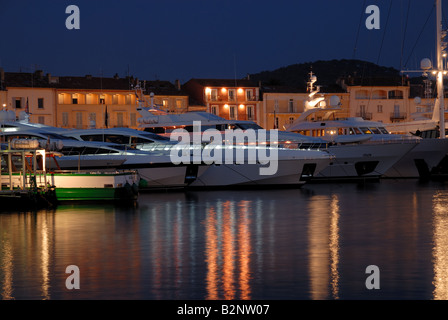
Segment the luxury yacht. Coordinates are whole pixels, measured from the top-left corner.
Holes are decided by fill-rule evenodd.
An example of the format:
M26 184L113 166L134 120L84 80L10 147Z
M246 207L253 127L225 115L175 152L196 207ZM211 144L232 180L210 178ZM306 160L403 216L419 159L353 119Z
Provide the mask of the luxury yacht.
M106 169L137 169L140 176L141 190L149 188L194 187L264 186L281 185L289 185L298 186L302 185L329 164L332 156L325 151L317 150L294 150L272 146L227 146L223 149L221 145L207 148L203 144L188 146L187 154L181 163L173 163L173 155L183 153L182 149L173 149L178 147L177 143L155 135L129 129L104 129L98 130L102 136L97 136L97 131L87 130L74 131L71 135L71 130L57 131L46 131L40 128L16 128L2 133L3 139L38 139L42 145L53 146L53 150L61 153L57 160L60 169L101 169L101 165ZM228 159L230 147L232 155L241 151L243 155L242 159ZM275 165L275 170L267 174L262 174L263 170L267 172L271 165ZM268 159L262 155L273 154L277 155ZM215 156L222 150L223 159ZM81 141L76 139L96 140L98 141Z
M361 144L362 140L366 140L370 137L338 137L338 143L324 139L320 136L311 136L289 131L277 131L278 139L278 145L285 148L310 149L326 150L334 156L329 165L318 173L313 176L313 180L330 180L377 179L385 174L395 163L416 146L416 142L389 144L380 143L365 145ZM256 131L264 129L252 121L228 120L215 115L203 112L197 112L173 115L153 115L144 108L138 108L142 116L139 127L146 132L150 132L168 135L174 130L181 128L193 134L193 121L200 121L202 132L210 128L223 132L227 129L239 129L243 130L252 129ZM267 135L272 131L266 129Z
M190 163L187 169L190 175L194 175L197 178L188 185L191 188L197 187L241 185L269 185L273 184L280 185L301 185L327 166L331 157L327 152L316 150L291 150L290 145L285 147L276 145L274 150L271 146L237 145L227 145L223 143L223 145L213 145L214 153L220 152L223 156L217 160L216 156L212 159L207 154L198 161L191 158L186 162ZM147 151L163 150L170 153L177 146L178 142L151 132L122 128L105 129L70 130L62 134L83 141L94 141L111 142ZM257 153L261 151L262 153L274 151L278 154L277 172L272 175L260 176L260 170L265 167L257 157ZM209 149L206 142L201 141L198 145L189 144L188 151L190 158L196 152L202 156L203 151ZM228 155L231 148L232 157L236 155L239 150L244 153L244 159L239 163L235 163L230 159L225 159L226 151ZM251 123L247 126L254 127L258 126ZM255 158L249 158L255 153ZM208 162L210 166L203 165ZM321 144L326 145L320 139Z
M336 120L310 121L306 121L305 117L301 117L287 128L288 131L300 133L306 135L317 136L331 143L336 144L336 146L330 146L330 150L336 150L338 144L357 142L360 148L368 148L377 145L382 145L387 149L389 144L396 148L402 148L407 145L413 146L394 164L389 169L384 172L383 177L396 178L419 178L428 176L433 169L436 168L448 152L448 139L425 139L409 134L390 134L382 123L367 121L359 117ZM327 109L315 108L313 112L321 110L330 111Z

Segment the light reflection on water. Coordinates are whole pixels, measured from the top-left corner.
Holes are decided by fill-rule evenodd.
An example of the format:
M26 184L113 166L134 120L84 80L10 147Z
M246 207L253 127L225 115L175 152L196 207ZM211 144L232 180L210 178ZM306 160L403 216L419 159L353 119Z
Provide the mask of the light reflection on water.
M448 272L447 274L448 266L448 193L438 191L434 195L434 246L433 250L434 262L434 299L439 300L448 300Z
M136 207L123 207L111 205L63 205L52 211L0 214L0 293L2 299L287 299L448 299L448 236L448 188L442 183L421 184L416 181L390 181L364 185L348 184L308 185L299 190L216 191L142 194ZM81 290L68 290L65 286L67 265L76 265L80 268ZM381 290L366 290L367 265L377 265L381 272Z

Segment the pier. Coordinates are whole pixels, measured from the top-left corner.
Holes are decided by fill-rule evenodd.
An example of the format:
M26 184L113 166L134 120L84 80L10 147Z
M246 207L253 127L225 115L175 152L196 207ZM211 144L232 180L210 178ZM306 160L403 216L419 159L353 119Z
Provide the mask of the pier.
M56 200L54 188L38 182L46 181L46 171L37 169L38 158L45 158L45 150L40 150L33 148L16 149L13 147L19 148L22 141L14 141L8 144L7 150L0 150L1 167L0 182L1 187L0 192L0 210L9 209L30 210L51 207L56 204ZM18 180L13 178L13 174L19 173L22 178ZM32 147L30 140L22 146L28 147Z

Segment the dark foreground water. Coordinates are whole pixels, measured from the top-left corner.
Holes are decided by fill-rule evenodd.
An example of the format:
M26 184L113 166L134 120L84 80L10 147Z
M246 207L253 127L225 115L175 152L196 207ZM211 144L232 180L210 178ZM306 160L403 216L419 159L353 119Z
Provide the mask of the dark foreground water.
M188 299L285 299L448 299L448 183L386 180L378 183L305 185L301 190L209 191L142 194L135 208L110 205L63 205L54 210L21 213L15 212L0 212L0 299ZM73 265L79 268L79 289L67 289L67 283L75 284L77 272L66 272L66 268ZM373 265L377 267L373 272L365 269ZM366 283L380 287L370 289Z

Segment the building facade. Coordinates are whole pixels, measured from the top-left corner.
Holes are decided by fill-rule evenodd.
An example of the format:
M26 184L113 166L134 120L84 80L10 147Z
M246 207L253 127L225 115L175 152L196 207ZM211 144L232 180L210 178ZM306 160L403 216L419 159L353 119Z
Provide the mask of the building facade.
M281 86L266 86L262 88L262 97L261 116L259 120L259 124L266 129L275 129L284 130L297 119L298 119L305 110L305 103L309 98L309 94L296 88ZM350 113L349 106L349 101L350 101L348 93L322 93L321 96L325 98L320 104L322 107L330 105L330 98L333 96L338 96L340 101L340 109L334 115L335 117L340 118L348 117ZM325 115L325 111L321 111L309 116L309 120L321 120Z
M416 107L414 102L410 95L410 86L348 86L347 89L350 99L350 116L355 117L361 117L367 120L371 120L386 123L402 122L411 120L411 114L416 112Z
M82 77L66 76L56 77L49 74L44 75L42 71L37 71L33 73L12 73L0 71L1 79L0 104L4 110L13 110L19 120L26 112L31 122L66 128L84 129L88 128L127 127L137 129L140 115L137 110L140 100L146 108L152 106L167 112L174 112L179 113L188 111L189 97L181 91L180 84L175 85L167 81L140 81L131 77L95 77L88 75ZM143 89L139 92L135 89L138 85Z
M258 85L251 81L246 79L191 79L183 85L183 88L197 104L204 106L204 109L208 112L226 119L235 120L248 120L258 122L260 118L260 89Z

